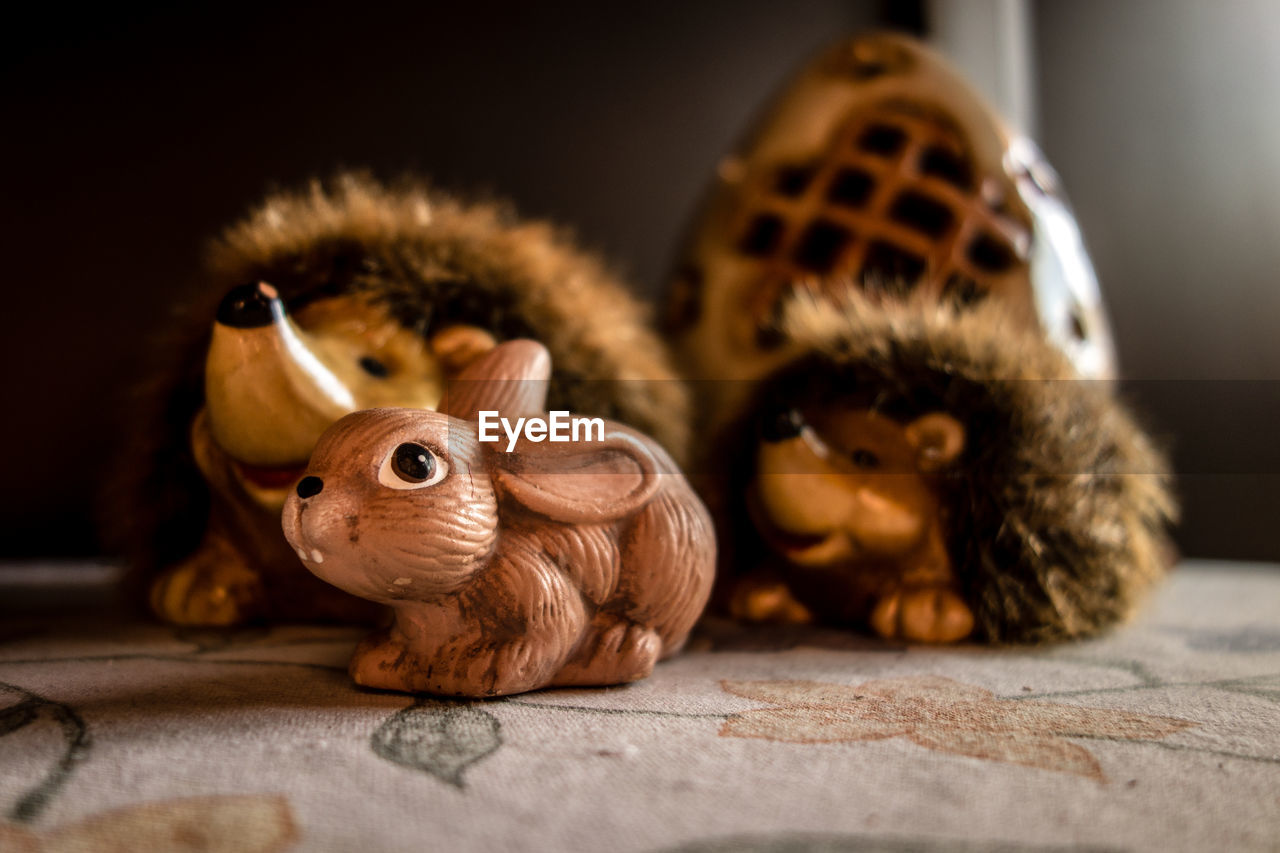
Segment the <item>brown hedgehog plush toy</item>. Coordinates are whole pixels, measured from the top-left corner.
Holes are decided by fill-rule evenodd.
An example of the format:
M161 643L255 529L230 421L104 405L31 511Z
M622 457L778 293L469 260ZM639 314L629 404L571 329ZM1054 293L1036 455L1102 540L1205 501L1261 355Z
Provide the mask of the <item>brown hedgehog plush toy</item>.
M296 192L275 194L224 233L211 250L201 293L170 329L139 402L131 407L134 438L107 502L105 529L145 583L152 609L163 620L184 625L230 625L258 619L362 619L371 615L367 604L318 581L303 568L280 532L280 510L323 430L347 412L379 406L436 407L451 376L504 339L533 337L548 348L555 366L547 406L617 420L652 435L679 460L686 444L686 399L640 306L604 266L545 223L519 221L500 205L463 203L412 181L391 188L349 173Z
M1163 459L1118 402L1110 382L1079 379L1066 357L1042 336L1012 323L1006 307L993 301L965 311L932 301L875 299L851 288L837 300L802 290L788 301L781 330L795 356L764 379L717 444L726 481L713 490L722 499L723 598L737 617L760 621L820 621L867 626L886 638L944 643L971 636L991 642L1038 642L1088 636L1129 615L1148 586L1162 574L1169 555L1164 528L1174 512Z

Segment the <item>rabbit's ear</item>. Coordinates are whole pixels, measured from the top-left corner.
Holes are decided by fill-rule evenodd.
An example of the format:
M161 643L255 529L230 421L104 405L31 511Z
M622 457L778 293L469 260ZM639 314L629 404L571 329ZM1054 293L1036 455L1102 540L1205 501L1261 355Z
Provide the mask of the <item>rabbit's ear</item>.
M549 445L534 452L510 453L495 452L489 455L496 467L494 478L501 498L559 523L591 523L615 520L638 510L651 498L659 483L656 459L642 441L626 432L611 431L600 441L574 443L563 450Z
M527 339L517 339L500 344L470 363L453 379L447 382L444 396L438 410L463 420L477 420L481 410L498 411L502 417L514 419L543 413L551 370L550 354L541 343Z

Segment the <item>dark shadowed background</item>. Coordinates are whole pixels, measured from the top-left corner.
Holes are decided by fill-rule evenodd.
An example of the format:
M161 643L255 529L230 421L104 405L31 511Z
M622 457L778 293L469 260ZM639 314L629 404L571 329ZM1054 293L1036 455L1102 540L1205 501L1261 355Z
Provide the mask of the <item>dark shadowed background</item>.
M113 439L103 424L142 363L143 343L194 277L203 242L273 187L290 186L341 167L368 167L383 178L417 170L447 188L510 197L523 213L567 223L649 294L657 293L678 240L717 161L766 97L821 45L876 24L931 30L940 4L804 0L712 0L691 3L275 4L266 9L202 3L77 11L29 9L10 19L3 38L4 268L4 488L0 496L0 557L96 554L90 504ZM1120 0L1069 2L1028 2L1037 134L1072 195L1112 312L1124 373L1142 380L1128 387L1147 423L1174 446L1186 510L1180 540L1187 554L1280 559L1280 286L1280 57L1280 5L1261 0Z

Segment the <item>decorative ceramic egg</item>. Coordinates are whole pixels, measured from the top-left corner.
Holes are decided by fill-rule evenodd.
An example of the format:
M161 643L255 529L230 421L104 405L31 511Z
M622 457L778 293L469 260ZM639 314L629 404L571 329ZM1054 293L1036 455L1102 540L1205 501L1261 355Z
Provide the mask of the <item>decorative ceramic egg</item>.
M691 233L668 296L665 318L688 374L701 379L753 379L785 357L779 330L780 311L787 293L798 285L828 293L852 286L873 294L923 294L961 309L991 298L1006 302L1013 321L1039 330L1068 355L1081 377L1111 378L1115 368L1111 338L1093 269L1055 174L1030 140L1009 130L952 68L923 45L901 36L874 35L839 44L811 62L768 108L745 144L722 161L700 218ZM748 386L722 383L712 393L706 410L719 413Z

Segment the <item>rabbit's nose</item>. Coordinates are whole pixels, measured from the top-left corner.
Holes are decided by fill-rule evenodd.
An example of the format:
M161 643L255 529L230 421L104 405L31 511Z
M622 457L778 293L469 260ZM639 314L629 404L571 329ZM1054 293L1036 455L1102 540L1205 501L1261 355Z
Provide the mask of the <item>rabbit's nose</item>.
M299 497L304 499L309 498L321 492L324 485L322 479L314 476L304 476L298 483L296 487L296 492Z

